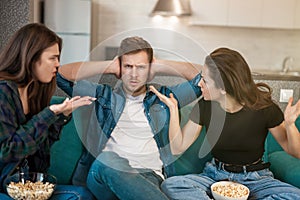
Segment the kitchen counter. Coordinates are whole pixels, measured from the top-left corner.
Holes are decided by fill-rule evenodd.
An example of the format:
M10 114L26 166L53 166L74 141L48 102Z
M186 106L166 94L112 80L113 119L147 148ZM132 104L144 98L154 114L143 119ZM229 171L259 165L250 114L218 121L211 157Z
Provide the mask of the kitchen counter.
M280 108L284 111L286 107L287 103L285 102L280 102L281 89L289 89L293 90L294 103L300 99L300 76L283 75L275 74L268 74L262 75L253 73L253 78L256 83L261 82L268 84L272 89L272 97L278 104Z
M300 72L296 71L293 71L285 73L281 72L273 71L255 71L251 73L253 74L252 75L255 80L276 80L281 81L279 80L288 81L300 81Z

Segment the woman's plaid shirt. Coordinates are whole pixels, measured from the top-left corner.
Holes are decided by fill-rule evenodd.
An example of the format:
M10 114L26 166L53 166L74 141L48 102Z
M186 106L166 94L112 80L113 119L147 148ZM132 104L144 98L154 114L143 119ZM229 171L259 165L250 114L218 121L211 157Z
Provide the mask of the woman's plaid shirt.
M15 83L11 81L0 80L0 151L0 174L7 163L17 162L29 156L38 158L29 159L34 161L36 163L29 163L29 165L40 165L38 166L34 166L35 170L45 170L45 168L49 167L50 161L50 147L53 143L55 141L59 139L59 134L63 124L65 123L66 118L59 116L57 116L47 107L30 119L26 119L22 106L17 87Z

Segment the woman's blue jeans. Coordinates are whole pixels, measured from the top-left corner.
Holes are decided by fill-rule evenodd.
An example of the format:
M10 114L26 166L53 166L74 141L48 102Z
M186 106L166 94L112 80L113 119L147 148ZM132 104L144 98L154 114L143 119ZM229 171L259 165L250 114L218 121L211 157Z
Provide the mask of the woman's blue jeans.
M53 194L50 199L51 200L91 200L95 199L91 193L88 189L80 186L66 185L57 185ZM13 200L7 194L1 193L0 194L0 200Z
M160 185L162 181L162 178L154 172L150 170L145 170L135 169L131 167L126 159L119 157L116 153L110 152L102 152L97 158L91 167L88 175L87 182L87 186L97 199L106 200L120 199L133 200L163 200L168 199L166 195L160 190Z
M199 174L193 174L181 176L177 176L171 177L167 179L162 183L161 187L164 192L172 199L192 200L201 199L211 199L212 195L210 189L210 187L214 182L224 180L236 181L245 185L250 189L250 194L248 199L259 200L257 199L272 200L280 200L284 199L287 200L291 200L300 199L300 189L286 183L280 181L274 178L272 172L268 169L257 171L252 172L234 173L228 172L221 169L215 165L214 160L207 163L203 173Z

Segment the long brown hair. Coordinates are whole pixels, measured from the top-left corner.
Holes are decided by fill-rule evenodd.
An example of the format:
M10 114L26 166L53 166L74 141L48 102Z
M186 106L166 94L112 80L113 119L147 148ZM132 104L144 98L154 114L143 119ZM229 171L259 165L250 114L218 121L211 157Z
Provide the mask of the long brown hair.
M250 69L247 63L240 53L236 51L226 48L219 48L214 51L205 59L205 63L208 68L211 77L214 77L216 87L223 89L238 102L243 105L247 108L258 110L270 106L273 102L271 96L272 90L267 84L263 83L258 83L256 84L253 80Z
M49 105L51 98L55 91L56 85L56 81L55 77L50 83L42 83L38 81L34 73L33 67L40 58L44 50L56 44L59 46L59 52L61 52L62 44L62 40L52 31L42 24L36 23L32 23L24 26L17 31L12 37L8 43L3 49L0 54L0 79L10 80L15 82L19 87L23 87L29 84L28 91L28 103L30 112L30 116L36 114Z

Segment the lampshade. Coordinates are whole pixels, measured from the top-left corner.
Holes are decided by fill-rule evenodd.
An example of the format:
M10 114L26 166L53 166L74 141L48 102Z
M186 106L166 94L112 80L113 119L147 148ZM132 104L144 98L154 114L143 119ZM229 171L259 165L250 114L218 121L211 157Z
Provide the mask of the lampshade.
M172 16L178 16L187 15L191 15L191 11L190 4L189 0L158 0L151 14L152 15Z

